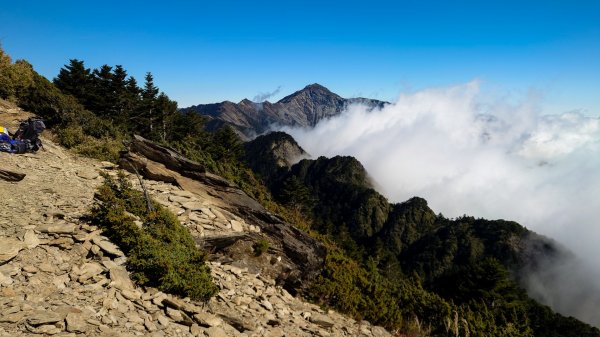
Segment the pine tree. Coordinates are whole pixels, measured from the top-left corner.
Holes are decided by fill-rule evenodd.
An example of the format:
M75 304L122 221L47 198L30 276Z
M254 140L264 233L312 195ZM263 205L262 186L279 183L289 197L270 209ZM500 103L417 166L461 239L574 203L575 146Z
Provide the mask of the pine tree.
M53 81L56 86L63 92L72 95L76 98L83 104L87 106L87 102L89 97L92 77L91 74L90 69L85 68L84 62L76 59L71 59L68 65L65 65L60 71L57 77Z
M212 153L214 158L221 161L235 162L239 159L243 152L243 145L241 140L239 137L231 127L227 125L216 131L213 137L213 142L210 146L210 150Z
M170 100L168 96L161 92L156 100L157 120L160 130L159 129L160 141L166 142L168 134L172 128L172 125L174 121L174 115L177 110L177 102Z
M149 72L147 72L145 78L145 83L144 87L141 92L140 113L141 120L143 129L147 135L151 135L154 130L155 124L157 118L156 103L157 97L159 90L154 83L152 74Z
M130 129L134 128L136 126L135 122L136 116L138 112L141 100L141 88L137 85L137 81L134 77L130 77L126 80L125 91L124 110L124 114L127 119L127 128Z
M112 80L113 76L112 71L112 67L107 65L103 65L99 69L95 69L92 73L92 79L93 89L90 97L90 101L88 107L91 111L102 117L110 117L115 115L115 101L116 101L112 86Z
M113 108L114 118L122 122L125 120L125 116L124 116L128 98L127 91L127 73L125 69L120 65L116 65L112 73L111 88L115 99Z
M313 203L310 191L302 181L296 176L292 176L284 182L280 195L280 197L284 204L291 207L300 210L311 207Z

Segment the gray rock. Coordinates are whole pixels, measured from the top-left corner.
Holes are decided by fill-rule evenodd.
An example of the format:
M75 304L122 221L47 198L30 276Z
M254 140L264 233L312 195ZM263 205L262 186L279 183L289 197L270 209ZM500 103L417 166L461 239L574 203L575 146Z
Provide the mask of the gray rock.
M79 333L86 333L88 330L88 324L85 319L83 315L79 313L68 313L65 319L66 325L66 329L68 332Z
M3 264L11 260L24 248L24 244L20 241L14 238L8 237L0 237L0 264Z
M23 243L28 249L32 249L38 246L40 242L39 238L37 236L33 230L30 229L26 231L24 235L24 239Z
M209 337L228 337L228 334L220 327L211 327L205 330L205 334Z
M198 324L202 326L209 327L218 326L222 324L223 320L220 318L212 314L205 312L201 312L194 315L193 318Z
M199 210L205 215L211 219L212 219L216 218L216 216L208 207L204 207Z
M120 257L125 255L124 254L115 244L114 244L109 241L104 240L99 236L97 236L92 239L92 242L102 249L104 251L109 254Z
M191 192L184 190L172 190L174 191L170 191L170 193L176 196L190 198L194 197L195 195Z
M243 223L239 221L235 220L230 220L231 228L233 231L237 232L241 232L244 230L243 225Z
M2 314L0 316L0 323L16 323L24 319L26 314L26 312L20 311L19 312Z
M77 226L75 224L71 224L67 223L57 224L52 223L36 228L36 229L43 233L56 234L72 234L74 233Z
M194 324L190 327L190 331L193 336L198 337L204 337L204 329L203 329L196 324Z
M99 175L97 171L87 170L81 170L76 172L77 176L78 176L84 179L91 180L96 179Z
M37 326L56 323L63 320L64 316L58 313L50 311L46 311L38 310L29 315L27 319L27 323L32 326Z
M14 283L13 279L9 276L5 275L4 273L0 272L0 285L6 286L10 285Z
M329 316L318 313L312 313L312 314L309 319L312 323L316 324L325 328L329 328L333 327L335 323Z
M158 314L156 317L157 321L164 327L168 327L170 324L170 322L168 318L161 314Z
M135 289L131 280L130 280L128 272L122 267L113 268L109 269L109 276L111 280L110 285L116 288L121 290L128 289Z
M56 271L56 270L55 266L47 262L45 262L38 265L39 270L40 270L43 272L51 273L55 273Z
M143 325L145 323L144 319L141 318L140 315L135 312L132 311L127 313L126 312L125 316L129 322L130 322Z
M215 208L211 208L210 210L216 217L216 218L221 220L225 222L229 221L228 220L223 214L223 213Z
M168 198L169 201L174 202L183 203L190 202L190 198L189 197L181 196L170 195Z
M205 203L197 201L187 201L189 202L184 202L181 204L184 209L192 211L198 211L200 210L206 206Z
M156 324L147 318L145 319L144 320L144 325L146 329L150 332L153 332L158 330Z
M31 332L37 334L43 334L44 336L49 335L54 335L59 333L62 332L62 327L59 327L53 324L47 324L49 325L44 325L36 326L26 325L27 329Z
M80 270L80 275L78 279L79 282L82 283L98 275L104 271L104 268L99 264L95 262L88 262L90 263L85 263L80 267L79 272Z
M71 248L74 243L73 239L69 237L62 237L46 242L47 245L60 247L64 249L68 249Z
M266 309L270 311L274 310L273 309L273 305L266 299L264 299L261 301L261 305Z
M229 315L227 315L221 314L220 316L225 322L233 327L240 332L248 331L252 331L256 330L257 327L255 322L248 319L240 318Z
M166 309L166 313L168 317L175 321L176 323L188 326L190 326L194 323L192 319L186 314L183 312L179 310L168 307Z
M52 283L59 289L63 289L67 286L66 285L70 280L70 278L68 274L62 274L64 275L56 276L52 281Z
M135 290L127 289L120 290L123 297L129 300L136 300L140 298L141 297L141 293L139 291Z

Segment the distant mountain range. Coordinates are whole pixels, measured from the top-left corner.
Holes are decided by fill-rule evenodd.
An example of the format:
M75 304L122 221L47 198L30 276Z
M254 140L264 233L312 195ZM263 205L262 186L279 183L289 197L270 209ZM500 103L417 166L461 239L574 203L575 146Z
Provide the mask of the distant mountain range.
M320 121L339 114L352 104L363 104L373 108L384 106L388 102L365 98L343 98L320 84L311 84L302 89L291 94L274 103L266 101L262 102L255 102L245 99L237 103L226 101L219 103L195 105L181 110L188 112L196 112L209 118L207 129L215 129L225 124L232 126L244 139L251 139L270 130L273 125L304 127L313 127Z

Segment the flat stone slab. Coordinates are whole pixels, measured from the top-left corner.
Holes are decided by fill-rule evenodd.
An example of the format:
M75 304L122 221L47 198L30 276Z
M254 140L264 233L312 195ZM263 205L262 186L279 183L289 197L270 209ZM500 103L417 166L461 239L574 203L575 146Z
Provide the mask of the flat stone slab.
M20 241L15 238L7 237L0 237L0 264L3 264L11 260L24 248L24 244Z
M37 228L36 229L43 233L58 234L72 234L74 233L77 226L74 224L69 224L65 223L65 224L43 225Z
M92 242L95 244L104 251L109 254L121 257L122 256L124 256L124 253L114 244L109 241L105 240L104 240L99 236L95 236L97 237L92 238Z
M63 320L64 316L58 313L50 311L35 311L27 317L27 321L30 325L35 326L50 324L58 322Z
M333 327L335 323L329 316L317 313L314 313L310 316L309 320L313 323L325 328L329 328Z
M97 171L87 170L83 170L85 171L80 171L76 172L77 176L78 176L84 179L91 180L96 179L99 175Z
M204 202L196 201L187 201L189 202L185 202L181 203L182 207L188 210L193 211L198 211L207 206L206 205Z
M111 268L109 271L109 276L111 280L110 285L118 289L123 290L127 289L131 290L135 288L134 287L132 282L127 271L123 268L117 267L119 268Z

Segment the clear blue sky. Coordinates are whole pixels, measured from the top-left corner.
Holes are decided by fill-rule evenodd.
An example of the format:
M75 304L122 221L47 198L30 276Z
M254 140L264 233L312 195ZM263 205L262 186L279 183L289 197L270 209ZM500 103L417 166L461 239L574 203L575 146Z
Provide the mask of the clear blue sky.
M0 0L0 42L11 57L28 59L40 73L51 79L70 58L83 59L89 67L120 64L140 81L146 71L152 71L159 87L183 107L193 104L229 100L236 101L281 87L281 92L270 100L275 100L310 83L318 82L345 97L362 96L392 100L402 91L466 82L475 78L481 79L488 90L521 93L533 89L544 94L544 106L551 112L573 109L584 109L594 115L600 114L600 1L511 1L324 1L125 1L10 1Z

